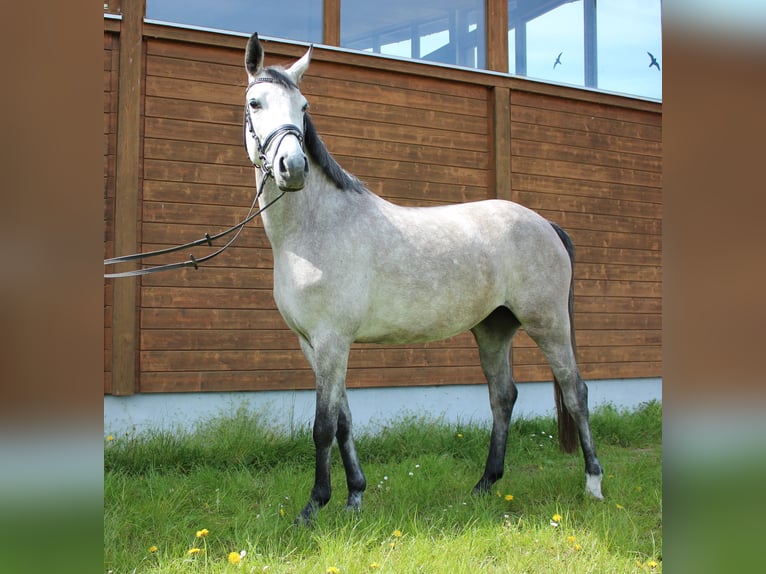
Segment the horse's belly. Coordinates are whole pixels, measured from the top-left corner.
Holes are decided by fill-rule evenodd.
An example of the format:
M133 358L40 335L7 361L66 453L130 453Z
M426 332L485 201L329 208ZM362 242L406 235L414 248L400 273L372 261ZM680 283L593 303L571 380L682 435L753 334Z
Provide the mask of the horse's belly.
M490 314L493 310L503 304L500 296L466 297L450 301L431 292L432 297L422 297L391 299L387 304L381 305L368 315L360 326L355 341L363 343L382 343L386 344L419 343L445 339L469 330Z

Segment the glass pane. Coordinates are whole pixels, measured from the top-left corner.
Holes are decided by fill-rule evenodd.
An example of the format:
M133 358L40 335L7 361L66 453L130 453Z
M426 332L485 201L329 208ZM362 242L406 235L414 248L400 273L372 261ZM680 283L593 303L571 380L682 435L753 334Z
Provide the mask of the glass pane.
M661 0L599 0L597 3L598 87L605 90L661 99L662 95ZM656 58L657 64L653 66L649 52Z
M485 23L484 0L389 0L385 2L369 0L350 0L341 2L341 47L409 58L421 59L482 69L485 65Z
M582 0L564 4L529 21L526 27L526 75L531 78L542 79L560 83L579 85L584 85L584 32Z
M261 35L310 42L322 43L322 22L323 4L322 0L292 0L288 3L277 0L220 0L213 2L206 0L147 0L146 18L176 23L247 33L257 32Z

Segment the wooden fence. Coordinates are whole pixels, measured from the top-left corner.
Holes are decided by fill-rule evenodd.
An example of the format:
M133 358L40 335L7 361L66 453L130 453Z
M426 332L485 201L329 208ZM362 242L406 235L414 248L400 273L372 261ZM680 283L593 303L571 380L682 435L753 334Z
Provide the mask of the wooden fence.
M661 376L661 211L662 207L661 104L635 99L545 84L499 74L455 69L319 47L302 86L319 132L338 161L384 198L406 205L433 205L500 197L520 202L565 227L577 248L575 304L580 364L586 380ZM105 256L180 244L234 225L245 215L254 195L254 175L242 145L245 37L128 21L104 19ZM138 278L105 281L105 393L296 389L313 388L313 378L295 337L284 324L271 297L271 251L257 218L244 232L236 246L200 270L187 269ZM349 361L349 387L464 384L483 383L476 348L470 333L440 343L399 346L355 345ZM540 350L521 332L513 348L514 372L518 382L552 380ZM306 49L290 42L266 42L267 64L291 63Z

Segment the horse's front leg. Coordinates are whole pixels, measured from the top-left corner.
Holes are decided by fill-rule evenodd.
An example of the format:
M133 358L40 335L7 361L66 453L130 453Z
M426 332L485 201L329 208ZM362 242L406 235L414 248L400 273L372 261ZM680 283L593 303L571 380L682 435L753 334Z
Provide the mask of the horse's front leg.
M351 511L361 511L362 494L366 488L366 480L363 473L352 435L352 418L346 394L344 389L338 417L338 427L336 436L344 466L348 490L348 496L346 510Z
M350 344L339 341L335 336L314 337L309 341L301 339L302 348L316 375L316 405L313 435L316 451L314 484L308 501L296 520L297 525L310 523L317 511L327 504L331 497L331 450L334 438L339 432L339 421L341 410L348 408L345 397L345 380Z

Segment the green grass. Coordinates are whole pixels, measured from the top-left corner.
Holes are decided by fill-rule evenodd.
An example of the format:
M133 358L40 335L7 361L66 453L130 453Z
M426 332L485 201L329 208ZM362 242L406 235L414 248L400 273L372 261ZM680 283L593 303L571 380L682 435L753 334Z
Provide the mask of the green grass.
M325 572L334 567L341 573L480 572L660 572L662 568L661 405L652 402L631 413L607 407L592 412L592 426L605 473L603 503L584 498L583 458L559 453L554 419L515 420L509 440L505 475L490 496L468 494L484 468L489 428L470 424L456 426L407 416L371 435L358 437L357 445L368 482L363 513L345 513L345 480L336 448L333 469L334 497L310 528L295 528L292 521L305 503L313 481L313 446L309 427L295 430L290 436L272 431L256 413L240 412L208 422L191 433L158 432L115 437L105 443L104 570L119 573L242 572ZM247 552L239 565L227 562L229 552ZM204 539L194 536L203 527L210 532ZM554 514L562 515L557 527L550 523ZM195 555L187 554L194 546L202 550Z

